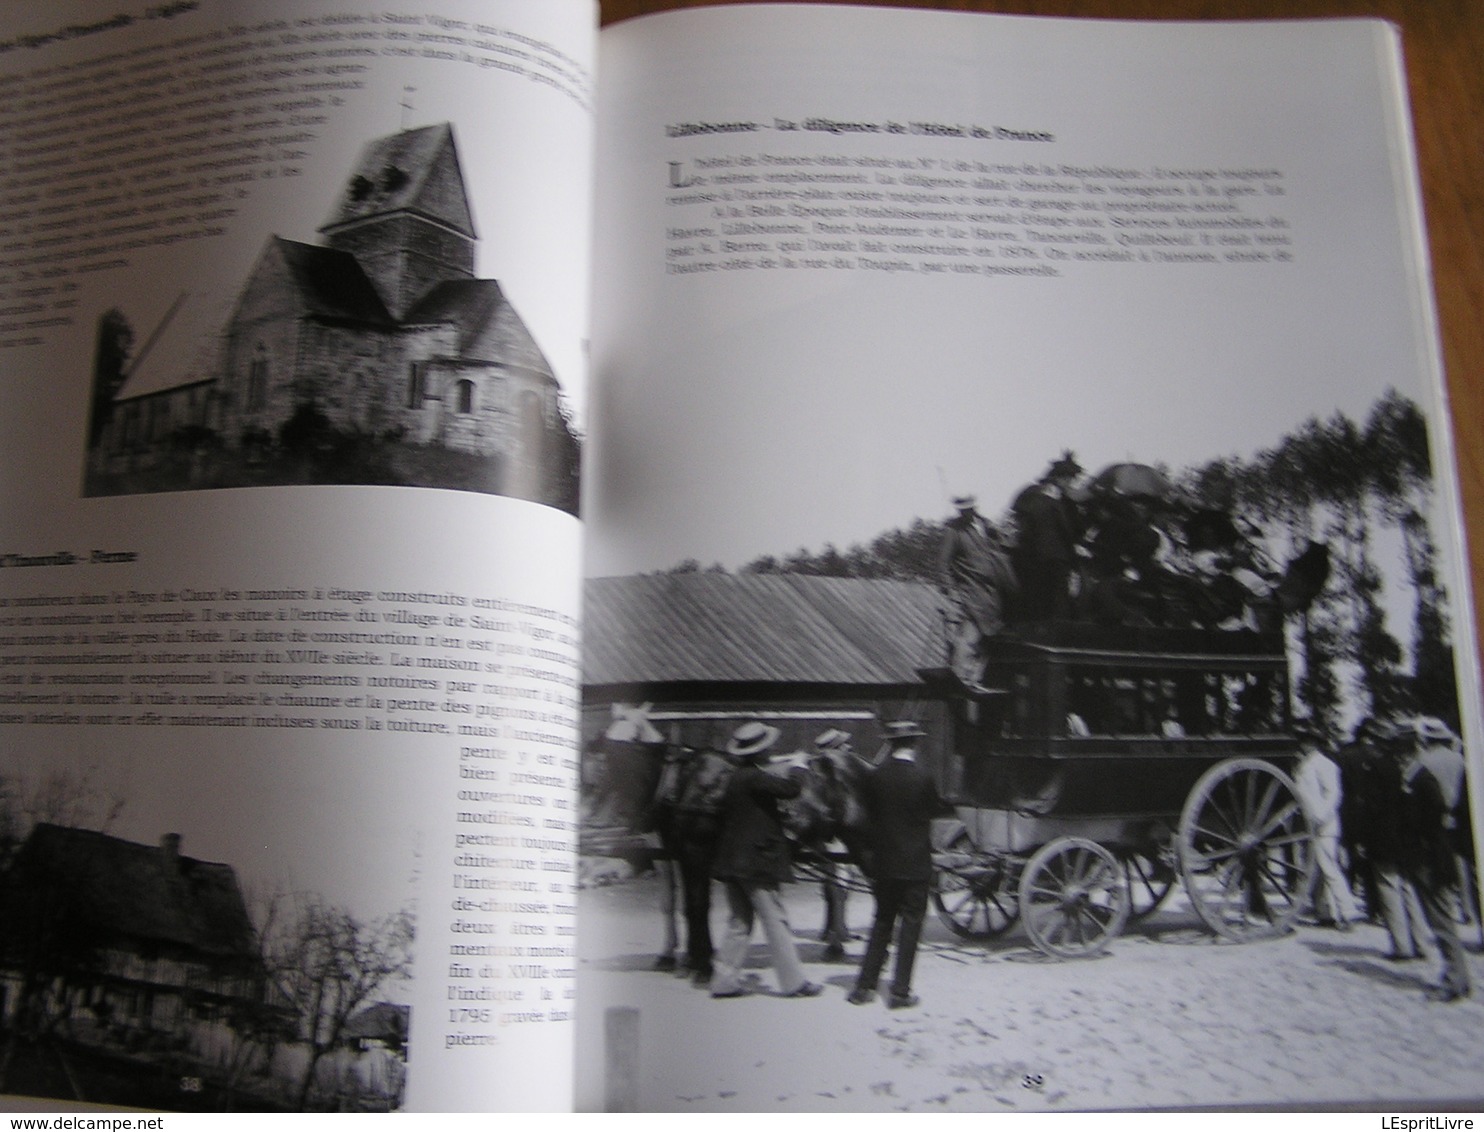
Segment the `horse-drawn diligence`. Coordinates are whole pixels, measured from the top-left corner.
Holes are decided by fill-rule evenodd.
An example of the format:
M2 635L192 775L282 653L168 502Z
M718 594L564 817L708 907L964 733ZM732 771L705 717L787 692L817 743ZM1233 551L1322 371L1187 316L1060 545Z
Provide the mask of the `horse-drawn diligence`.
M1281 635L1251 631L1116 627L1061 623L1032 626L988 643L987 693L966 700L944 783L960 816L942 829L934 903L943 921L963 938L992 939L1020 920L1036 948L1066 958L1096 954L1132 919L1152 914L1179 882L1202 921L1223 938L1242 940L1284 932L1299 913L1312 883L1311 834L1288 773L1295 747L1288 729L1287 668Z
M1082 621L1020 622L985 640L982 682L968 683L945 665L941 595L922 583L841 578L694 575L603 580L589 589L588 608L615 635L585 681L591 784L584 827L584 852L619 852L674 862L684 882L692 966L704 975L709 952L707 847L715 840L716 773L726 773L725 743L735 726L755 717L781 729L784 763L807 765L807 788L789 812L799 874L839 882L843 864L868 875L867 833L854 779L882 752L885 721L913 718L927 731L918 756L957 815L937 823L935 905L946 926L963 938L989 940L1021 922L1032 945L1056 957L1088 956L1101 951L1131 919L1151 914L1177 886L1210 930L1235 941L1282 933L1307 900L1314 870L1311 834L1288 773L1297 748L1289 724L1289 682L1283 635L1276 629L1103 625ZM828 729L848 732L859 756L819 751L815 741ZM803 624L810 629L807 651L796 634L779 644L768 635ZM843 940L843 921L833 913L826 922L834 946Z
M1212 932L1236 941L1283 932L1307 899L1314 871L1309 829L1288 772L1296 748L1288 728L1287 667L1280 634L1251 631L1102 627L1066 623L1024 627L991 643L987 691L971 694L939 670L925 670L919 713L935 719L940 741L926 746L924 758L958 816L938 823L934 903L943 922L962 938L989 940L1021 921L1032 945L1053 956L1095 955L1131 920L1152 914L1181 883L1192 907ZM599 745L607 767L601 803L586 843L589 851L603 851L601 828L609 830L606 851L675 862L696 966L704 971L709 936L708 853L716 834L716 808L729 764L718 741L746 712L650 710L639 725L617 723ZM822 712L798 712L788 721L804 749L777 761L807 767L806 790L786 811L801 875L848 886L841 867L868 874L866 829L854 782L868 760L848 751L808 751L807 733L823 726ZM877 719L836 708L828 722L854 733L865 752L875 752ZM844 936L838 903L826 917L828 939L836 951ZM622 830L625 848L610 842Z

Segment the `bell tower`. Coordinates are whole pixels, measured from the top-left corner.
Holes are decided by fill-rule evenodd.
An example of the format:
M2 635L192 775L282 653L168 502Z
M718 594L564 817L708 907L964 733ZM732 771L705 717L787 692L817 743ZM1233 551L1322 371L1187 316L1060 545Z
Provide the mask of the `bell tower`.
M443 124L404 131L369 143L362 152L330 220L318 230L328 246L352 254L373 283L393 318L400 321L419 299L439 282L474 279L474 253L476 236L451 125Z

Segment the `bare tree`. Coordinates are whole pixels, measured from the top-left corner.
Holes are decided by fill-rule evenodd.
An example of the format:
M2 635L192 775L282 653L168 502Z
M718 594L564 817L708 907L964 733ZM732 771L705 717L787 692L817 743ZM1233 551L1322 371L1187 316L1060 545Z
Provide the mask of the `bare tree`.
M93 766L80 770L57 767L33 779L19 773L0 772L0 874L35 826L42 823L106 832L117 820L126 804L122 794L101 785L98 767Z
M413 916L405 910L377 920L365 921L345 909L310 897L277 938L268 942L270 968L297 1014L301 1037L309 1048L309 1059L299 1091L297 1108L308 1111L317 1068L322 1058L344 1040L347 1022L358 1012L373 1003L386 984L410 974Z
M101 785L96 766L82 770L52 769L33 780L19 774L0 775L0 952L20 974L17 1003L9 1036L0 1059L0 1087L3 1083L18 1037L70 1024L71 1001L51 999L47 991L55 980L86 971L96 962L97 934L87 918L80 891L88 875L88 864L76 851L64 848L53 858L27 860L26 845L39 825L105 832L118 819L125 799Z

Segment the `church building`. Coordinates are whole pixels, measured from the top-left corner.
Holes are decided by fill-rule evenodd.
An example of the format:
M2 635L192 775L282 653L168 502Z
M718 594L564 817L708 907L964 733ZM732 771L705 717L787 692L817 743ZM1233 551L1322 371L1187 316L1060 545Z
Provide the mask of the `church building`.
M546 359L498 281L474 277L476 234L452 127L447 123L399 132L366 145L313 245L273 235L266 242L213 348L210 374L180 373L163 385L135 380L134 369L149 369L144 350L114 398L99 456L132 463L190 430L209 429L223 446L269 444L295 415L310 410L339 432L500 458L505 493L532 497L519 485L540 482L545 443L561 426L560 387Z

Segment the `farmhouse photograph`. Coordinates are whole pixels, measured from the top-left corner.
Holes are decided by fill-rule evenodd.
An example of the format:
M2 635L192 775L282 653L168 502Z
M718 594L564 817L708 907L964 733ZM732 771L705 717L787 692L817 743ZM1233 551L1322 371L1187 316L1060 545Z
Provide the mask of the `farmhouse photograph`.
M0 1003L0 1092L146 1108L191 1111L387 1111L401 1107L407 1076L408 1006L387 999L409 970L413 920L406 914L369 921L314 895L255 897L232 864L191 857L178 833L164 833L155 845L136 842L93 828L37 820L24 831L23 808L8 807L21 780L0 775Z

